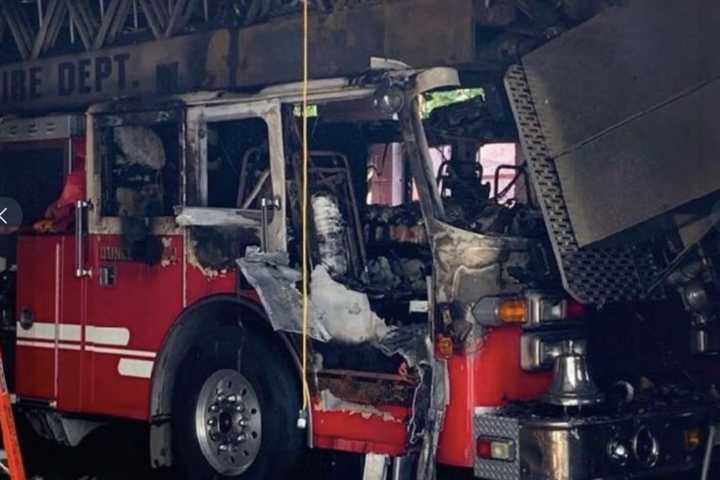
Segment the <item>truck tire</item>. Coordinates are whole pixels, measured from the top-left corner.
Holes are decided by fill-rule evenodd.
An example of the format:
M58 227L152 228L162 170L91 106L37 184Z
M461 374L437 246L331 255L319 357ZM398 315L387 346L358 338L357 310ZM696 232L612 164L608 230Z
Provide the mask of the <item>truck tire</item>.
M306 432L297 428L297 417L300 407L300 383L297 372L280 342L266 335L224 326L209 332L198 339L181 363L173 396L173 446L175 463L186 477L193 480L228 479L257 480L291 478L300 465L304 449ZM238 350L242 343L242 356L239 372L237 368Z

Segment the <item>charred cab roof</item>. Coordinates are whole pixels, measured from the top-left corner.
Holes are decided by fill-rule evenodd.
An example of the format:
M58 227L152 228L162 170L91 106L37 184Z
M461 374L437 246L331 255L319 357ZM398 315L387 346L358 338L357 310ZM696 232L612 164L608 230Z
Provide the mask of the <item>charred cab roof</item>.
M417 94L441 88L456 88L460 86L458 71L452 68L438 67L427 69L412 69L374 70L358 77L342 77L312 80L307 84L310 103L321 103L365 98L374 94L380 89L395 85L407 85ZM235 103L247 103L281 101L285 103L301 103L303 94L303 82L294 82L270 86L253 93L237 92L224 90L216 91L203 91L162 97L123 99L95 104L88 109L89 114L117 113L139 111L165 110L204 105L217 105Z

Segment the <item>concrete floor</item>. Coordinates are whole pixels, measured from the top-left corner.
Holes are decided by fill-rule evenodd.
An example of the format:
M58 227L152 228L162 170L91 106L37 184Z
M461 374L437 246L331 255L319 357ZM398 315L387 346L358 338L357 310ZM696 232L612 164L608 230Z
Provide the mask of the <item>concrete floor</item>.
M153 470L149 468L147 430L142 424L128 424L101 429L93 433L77 448L63 448L47 442L41 441L26 434L22 440L25 459L30 478L46 480L169 480L178 478L177 473L170 470ZM362 456L314 452L308 461L307 471L301 478L317 480L361 480Z
M147 430L141 425L128 424L100 430L94 433L78 448L62 448L32 439L23 438L24 451L29 477L38 480L171 480L179 477L173 471L154 471L149 468L147 436ZM310 455L305 474L299 479L326 480L361 480L362 457L357 455L338 454L327 452L314 452ZM441 472L440 480L469 480L473 477L465 471L446 469ZM696 474L682 477L675 475L669 478L660 480L697 480L700 476Z

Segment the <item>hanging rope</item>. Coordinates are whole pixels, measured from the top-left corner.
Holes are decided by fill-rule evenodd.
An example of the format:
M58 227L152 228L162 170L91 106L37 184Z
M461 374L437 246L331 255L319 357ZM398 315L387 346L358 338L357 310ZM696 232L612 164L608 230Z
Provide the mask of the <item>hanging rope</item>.
M309 389L307 381L308 362L309 302L308 290L309 252L308 246L309 228L308 212L309 196L309 157L308 134L309 68L309 1L305 0L303 4L303 63L302 102L302 212L302 306L302 373L303 395L303 411L309 410Z

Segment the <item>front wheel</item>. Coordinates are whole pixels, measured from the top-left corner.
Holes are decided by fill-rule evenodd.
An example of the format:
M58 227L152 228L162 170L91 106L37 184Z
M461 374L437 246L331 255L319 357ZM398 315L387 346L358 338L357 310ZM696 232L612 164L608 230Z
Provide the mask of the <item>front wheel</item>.
M234 479L251 480L287 478L297 469L303 453L304 433L295 426L300 405L300 384L298 376L282 346L273 339L262 334L243 332L233 327L224 327L209 333L198 340L181 364L174 394L173 431L176 462L188 478L203 480L216 479ZM242 343L242 353L239 371L237 367L237 353ZM243 343L241 335L247 335Z

